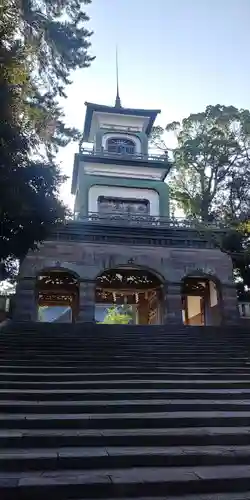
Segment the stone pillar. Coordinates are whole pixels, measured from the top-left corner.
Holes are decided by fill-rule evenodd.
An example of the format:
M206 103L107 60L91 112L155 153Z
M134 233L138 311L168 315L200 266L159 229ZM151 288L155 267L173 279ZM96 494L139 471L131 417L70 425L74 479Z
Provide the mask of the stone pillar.
M18 281L15 297L13 301L13 319L16 321L37 321L37 306L35 294L35 290L36 278L23 278Z
M182 304L181 287L182 287L181 283L169 283L164 285L163 294L163 324L170 324L183 325L182 312Z
M139 324L148 324L149 316L149 305L148 300L146 300L143 296L143 294L141 294L141 296L139 300L138 308L139 316Z
M81 281L79 289L79 314L76 322L88 322L95 323L95 298L96 282L87 281Z
M239 324L240 320L240 316L237 297L236 288L233 284L231 285L221 285L221 304L222 322L225 324Z

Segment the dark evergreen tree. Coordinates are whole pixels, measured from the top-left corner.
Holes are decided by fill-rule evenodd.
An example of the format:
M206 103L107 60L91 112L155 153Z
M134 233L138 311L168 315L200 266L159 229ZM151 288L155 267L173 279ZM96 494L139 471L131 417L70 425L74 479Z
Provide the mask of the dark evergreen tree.
M70 82L70 71L89 66L92 59L88 53L90 32L86 30L85 24L88 19L82 8L90 0L42 0L38 3L34 0L2 0L0 8L0 100L1 112L0 135L0 260L2 264L2 278L4 266L9 272L11 259L22 259L27 251L45 238L52 225L64 219L66 210L59 198L59 187L65 179L60 173L55 156L59 147L67 145L71 139L78 139L78 132L65 126L63 114L58 104L59 97L65 96L65 88Z

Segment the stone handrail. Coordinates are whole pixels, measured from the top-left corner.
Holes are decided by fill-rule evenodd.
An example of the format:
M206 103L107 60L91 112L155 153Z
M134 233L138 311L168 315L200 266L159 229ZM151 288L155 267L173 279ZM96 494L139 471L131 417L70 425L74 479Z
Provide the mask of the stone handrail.
M138 160L145 161L168 162L169 164L169 160L166 154L157 155L153 154L143 154L135 152L133 153L109 151L102 148L103 149L96 150L93 148L80 148L80 153L84 155L88 155L102 157L106 157L123 159Z
M186 229L191 228L189 229L210 230L227 230L226 226L220 223L205 222L190 218L171 218L167 217L135 214L107 213L98 213L90 212L86 217L76 213L72 218L67 218L69 220L81 223L91 223L112 225L125 226L146 226Z

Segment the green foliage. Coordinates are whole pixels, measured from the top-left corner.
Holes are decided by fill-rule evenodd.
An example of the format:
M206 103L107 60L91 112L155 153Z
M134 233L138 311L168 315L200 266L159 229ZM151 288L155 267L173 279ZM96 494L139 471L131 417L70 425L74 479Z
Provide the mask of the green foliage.
M215 219L236 220L247 214L250 200L250 175L248 166L250 157L250 114L248 110L239 110L232 106L207 106L204 112L193 114L182 120L182 124L175 122L167 125L166 132L175 132L176 136L177 146L172 150L173 162L172 174L170 184L172 195L178 207L184 211L185 215L192 216L204 221L210 221ZM154 144L168 149L163 137L162 129L154 130L152 139Z
M222 241L218 240L217 244L232 257L235 277L237 284L239 297L243 299L249 295L250 283L250 238L249 234L250 198L250 172L249 168L250 154L250 112L246 110L239 110L232 106L215 105L217 106L207 106L204 112L192 114L180 123L174 122L166 126L165 131L160 127L154 129L152 139L154 145L168 151L167 145L164 140L164 134L170 132L175 134L177 146L171 150L172 154L173 166L169 184L170 184L171 196L178 208L182 210L187 217L192 217L203 222L218 222L229 224L232 229Z
M105 324L129 324L131 321L131 317L128 311L120 312L118 310L115 306L109 308L105 317L102 323Z
M2 0L0 8L0 104L1 108L0 141L0 259L8 270L11 266L10 261L15 258L22 259L30 248L34 248L36 244L45 238L51 226L64 219L67 211L59 199L59 188L66 178L61 175L55 156L59 148L67 145L70 140L78 139L80 135L77 130L65 126L63 113L58 103L58 98L65 95L65 86L70 83L70 72L78 68L88 67L92 60L88 53L90 32L86 30L85 24L88 19L82 8L90 0L23 0L19 2L12 0Z
M248 224L240 224L234 229L228 232L223 241L221 247L222 250L230 255L232 259L234 272L234 276L237 287L238 298L243 301L250 301L250 235L249 231Z

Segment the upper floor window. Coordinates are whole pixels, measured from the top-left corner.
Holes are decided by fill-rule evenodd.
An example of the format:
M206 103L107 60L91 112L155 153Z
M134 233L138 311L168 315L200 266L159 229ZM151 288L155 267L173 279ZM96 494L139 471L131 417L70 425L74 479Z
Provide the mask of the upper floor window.
M132 140L125 138L109 138L107 142L107 150L112 153L123 154L134 154L135 152L135 144Z

